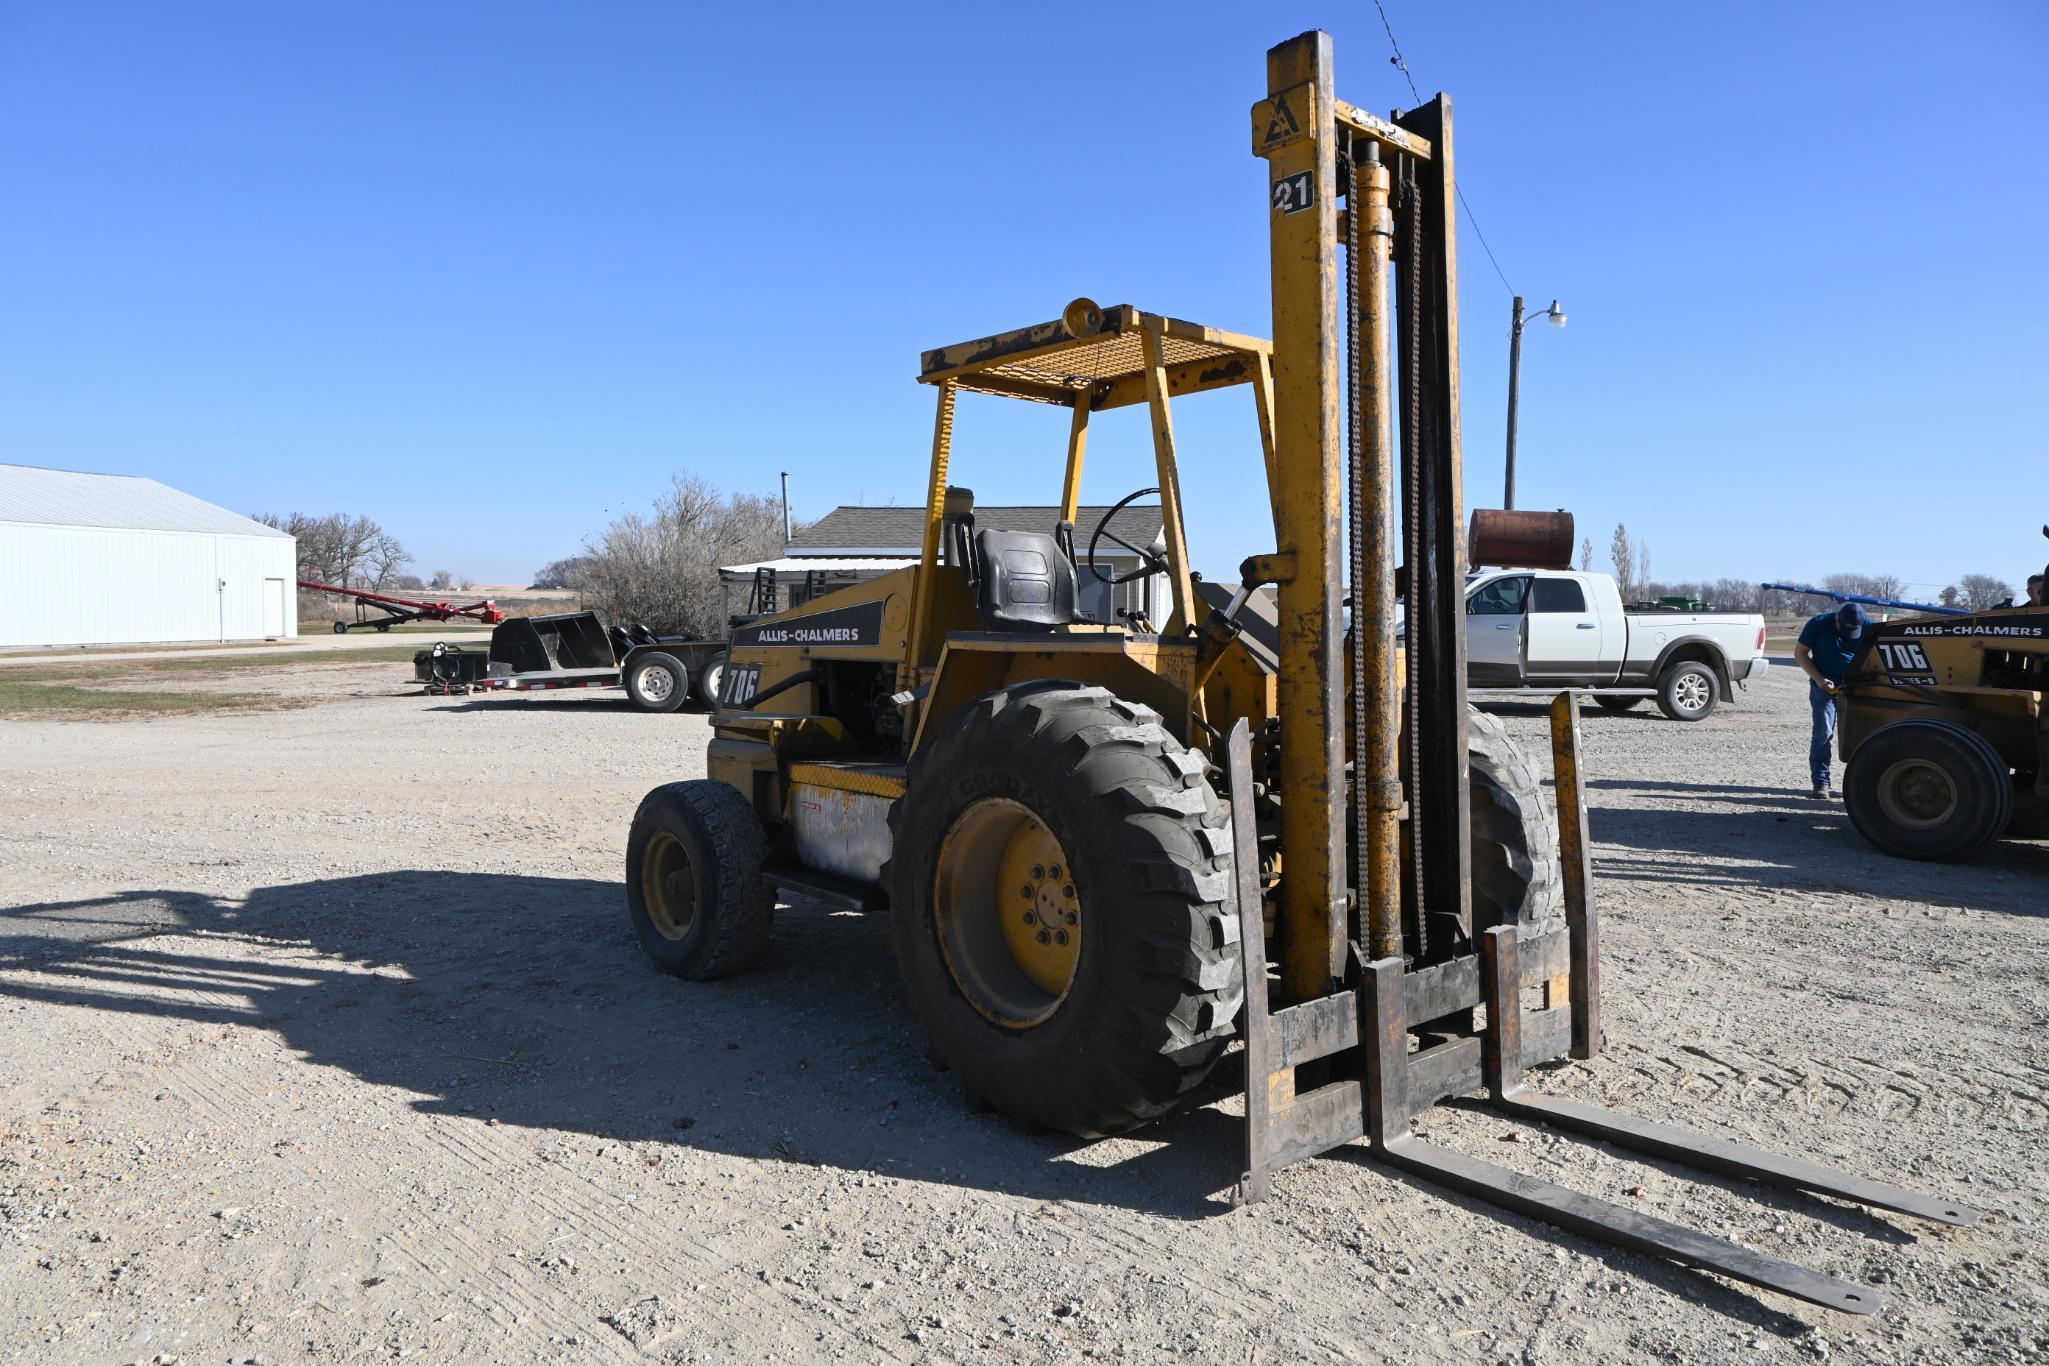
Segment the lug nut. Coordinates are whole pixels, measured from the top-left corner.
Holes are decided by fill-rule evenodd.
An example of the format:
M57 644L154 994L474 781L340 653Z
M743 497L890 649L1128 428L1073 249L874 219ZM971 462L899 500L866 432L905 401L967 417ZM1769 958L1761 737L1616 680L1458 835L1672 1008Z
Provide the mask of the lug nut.
M1022 919L1024 924L1028 925L1032 925L1036 923L1037 919L1033 911L1027 909L1023 914Z
M1034 895L1034 890L1032 886L1028 884L1021 887L1021 895L1026 899L1032 899Z
M1074 886L1070 883L1063 885L1063 897L1069 900L1073 900L1076 895Z
M1050 867L1049 874L1052 878L1057 879L1061 878L1061 868L1057 864Z
M1050 935L1048 931L1042 928L1038 932L1036 936L1036 941L1042 945L1050 942Z
M1046 871L1043 865L1034 865L1031 876L1036 880L1040 880L1046 877Z
M1072 926L1078 924L1078 916L1076 912L1072 911L1065 912L1065 920L1068 925Z
M1060 930L1055 932L1055 942L1061 946L1067 944L1069 936L1065 930Z

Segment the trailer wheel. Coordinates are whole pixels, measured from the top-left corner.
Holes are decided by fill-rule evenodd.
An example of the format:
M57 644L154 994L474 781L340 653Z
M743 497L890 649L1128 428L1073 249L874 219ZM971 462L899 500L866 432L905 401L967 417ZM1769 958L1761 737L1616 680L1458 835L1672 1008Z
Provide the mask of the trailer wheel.
M689 674L681 661L666 652L650 652L638 656L629 667L625 680L625 686L634 707L644 712L673 713L682 706L689 690Z
M1594 699L1597 705L1607 710L1620 712L1631 710L1645 699L1638 697L1595 694Z
M761 879L767 840L755 811L741 792L722 782L702 779L669 784L649 792L636 811L629 835L626 864L628 914L636 936L649 957L667 973L692 980L705 980L735 974L755 962L767 947L775 901Z
M333 632L338 635L345 634L349 631L349 623L338 619L333 624Z
M706 661L694 683L693 691L699 702L708 708L714 709L718 706L728 656L724 651Z
M1718 683L1714 671L1707 665L1698 661L1683 661L1671 667L1658 683L1657 703L1661 711L1672 720L1690 722L1702 720L1712 713L1718 701Z
M1954 722L1929 718L1900 721L1880 729L1858 746L1847 763L1843 788L1845 805L1854 826L1879 850L1900 857L1944 863L1970 857L2006 831L2014 809L2014 787L2008 767L1985 738Z
M376 630L380 633L388 633L392 625L388 622L379 622L375 624Z
M906 793L890 810L894 855L887 871L895 944L909 1008L925 1027L934 1060L951 1071L971 1099L1025 1124L1089 1136L1123 1131L1167 1112L1206 1075L1227 1046L1243 995L1231 885L1228 815L1208 781L1206 762L1167 733L1157 714L1096 687L1044 681L990 693L945 722L937 739L912 758Z

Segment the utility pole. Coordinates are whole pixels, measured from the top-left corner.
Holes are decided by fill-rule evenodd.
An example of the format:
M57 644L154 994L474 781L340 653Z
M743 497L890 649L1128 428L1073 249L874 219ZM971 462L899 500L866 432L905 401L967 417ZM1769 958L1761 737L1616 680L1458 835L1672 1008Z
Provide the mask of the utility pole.
M1515 505L1515 474L1518 416L1519 378L1522 334L1526 322L1523 297L1515 296L1512 302L1511 344L1508 383L1508 399L1504 495L1503 508L1512 510ZM1554 298L1548 310L1533 317L1547 319L1553 327L1562 328L1566 323L1566 315Z
M782 508L785 548L789 545L792 538L792 527L789 500L789 474L784 470L781 474L781 488Z
M1515 506L1515 471L1518 413L1519 376L1522 334L1524 322L1524 301L1522 296L1514 296L1512 306L1512 323L1508 386L1508 403L1503 508L1512 510Z

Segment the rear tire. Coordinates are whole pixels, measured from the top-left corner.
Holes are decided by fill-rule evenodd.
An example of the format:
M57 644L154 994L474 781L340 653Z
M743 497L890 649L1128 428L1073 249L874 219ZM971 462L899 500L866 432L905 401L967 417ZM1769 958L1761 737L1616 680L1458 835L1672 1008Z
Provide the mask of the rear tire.
M347 634L350 628L346 621L336 620L333 624L333 632L336 634Z
M2014 792L2009 770L1990 743L1971 730L1950 721L1930 718L1904 720L1881 728L1856 748L1846 767L1842 794L1852 823L1875 847L1893 856L1945 863L1971 857L2006 831L2014 809Z
M1685 661L1670 667L1658 684L1657 702L1660 709L1668 718L1678 721L1692 722L1704 719L1714 711L1719 697L1719 683L1713 670L1707 665L1698 661Z
M716 709L718 702L728 655L722 651L705 664L694 681L693 693L699 702L709 709Z
M1642 697L1606 695L1596 694L1593 699L1597 705L1607 710L1619 712L1631 710L1644 700Z
M1096 687L1041 681L988 694L943 723L937 738L912 758L906 795L892 807L893 858L885 876L891 892L895 944L910 1009L927 1030L932 1054L960 1082L969 1099L1021 1122L1090 1137L1123 1131L1165 1113L1206 1075L1228 1043L1243 996L1227 810L1209 784L1206 761L1168 734L1156 713ZM1021 887L995 886L1020 837L1070 860L1048 891L1029 867ZM1074 947L1063 955L1019 945L1023 925L1073 926Z
M689 694L689 676L686 667L674 656L661 652L650 652L637 656L629 667L624 682L629 698L636 709L646 712L665 713L677 711Z
M1468 721L1469 788L1471 813L1472 925L1476 937L1495 924L1513 923L1524 942L1564 929L1563 881L1554 801L1544 788L1542 774L1522 753L1496 717L1469 708Z
M761 823L744 795L723 782L702 779L669 784L649 792L636 812L630 831L626 862L628 916L643 950L664 971L689 980L708 980L740 972L759 958L768 944L775 902L761 878L767 845Z

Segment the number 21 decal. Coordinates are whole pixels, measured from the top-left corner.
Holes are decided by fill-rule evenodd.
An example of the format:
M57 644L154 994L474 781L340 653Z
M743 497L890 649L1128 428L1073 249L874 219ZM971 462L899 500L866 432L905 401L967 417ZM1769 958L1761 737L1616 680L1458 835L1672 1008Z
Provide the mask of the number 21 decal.
M1305 171L1275 180L1272 184L1272 206L1282 214L1293 214L1311 208L1315 203L1313 172Z

